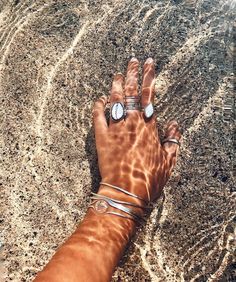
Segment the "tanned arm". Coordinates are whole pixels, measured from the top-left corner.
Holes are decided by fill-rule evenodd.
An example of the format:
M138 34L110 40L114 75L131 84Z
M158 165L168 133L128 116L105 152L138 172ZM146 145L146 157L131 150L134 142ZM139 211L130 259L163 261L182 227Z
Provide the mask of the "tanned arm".
M99 168L103 182L118 186L148 201L153 201L159 197L168 178L176 162L178 144L171 142L167 142L161 145L157 131L155 114L147 119L142 110L128 110L126 117L116 123L111 117L108 126L104 112L108 102L112 105L117 102L125 103L129 96L138 97L138 75L139 61L134 57L129 63L126 78L121 73L114 76L110 97L102 96L95 104L93 112L95 134ZM95 209L89 208L85 217L71 237L60 247L47 265L36 277L35 282L71 282L75 281L94 282L102 282L111 281L113 273L130 239L135 231L136 224L134 220L110 214L97 212ZM141 103L142 109L154 101L154 91L155 77L153 60L149 58L143 66L143 75L141 93ZM131 197L121 192L110 189L105 185L101 185L97 194L123 201L128 201L140 205L144 204L140 199ZM176 122L172 121L167 125L165 139L179 140L181 136ZM134 210L142 214L142 209L134 207ZM111 211L117 211L117 209L109 207ZM124 213L119 211L120 215Z

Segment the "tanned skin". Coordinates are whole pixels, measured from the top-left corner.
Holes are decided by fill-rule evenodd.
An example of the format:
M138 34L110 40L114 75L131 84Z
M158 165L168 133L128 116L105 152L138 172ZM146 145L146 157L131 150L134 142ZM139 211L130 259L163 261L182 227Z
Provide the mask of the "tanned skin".
M147 200L153 201L159 197L175 165L179 146L173 143L165 143L161 145L158 135L156 120L156 115L147 120L141 110L128 110L126 118L115 123L111 118L108 124L104 113L107 103L124 102L125 96L138 96L138 85L139 61L133 57L128 64L126 78L121 74L116 74L113 79L112 88L109 97L103 96L96 101L93 111L93 117L99 168L101 176L103 182L118 186ZM119 217L115 215L101 214L90 208L76 230L57 251L43 270L39 272L34 282L102 282L111 281L113 273L131 237L135 231L136 223L132 220ZM143 108L154 101L155 69L153 60L149 57L143 66L141 93L141 103ZM143 206L143 202L101 184L97 193L116 199L136 203ZM177 122L172 120L166 127L165 138L174 138L179 140L181 136Z

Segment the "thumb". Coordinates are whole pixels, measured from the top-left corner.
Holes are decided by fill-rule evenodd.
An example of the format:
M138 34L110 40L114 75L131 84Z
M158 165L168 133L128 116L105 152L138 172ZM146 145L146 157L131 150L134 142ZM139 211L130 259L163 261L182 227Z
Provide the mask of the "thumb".
M164 139L162 143L163 148L166 153L167 161L167 162L169 165L169 173L170 175L176 163L178 151L179 151L180 144L178 144L180 139L181 139L181 134L179 126L177 122L178 121L173 120L169 122L166 127Z

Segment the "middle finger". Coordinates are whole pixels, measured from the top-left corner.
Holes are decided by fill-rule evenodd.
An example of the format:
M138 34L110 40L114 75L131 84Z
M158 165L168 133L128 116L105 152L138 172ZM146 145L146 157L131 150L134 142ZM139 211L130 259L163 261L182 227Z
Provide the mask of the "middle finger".
M128 66L126 78L125 87L125 96L138 96L138 72L139 62L136 58L132 58L129 63Z

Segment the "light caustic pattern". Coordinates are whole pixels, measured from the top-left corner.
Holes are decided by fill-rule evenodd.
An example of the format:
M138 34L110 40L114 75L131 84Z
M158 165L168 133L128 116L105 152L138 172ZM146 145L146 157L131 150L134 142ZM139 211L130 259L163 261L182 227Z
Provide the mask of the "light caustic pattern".
M1 106L1 177L2 193L1 214L2 218L0 239L3 245L1 253L4 261L6 281L30 281L37 271L41 269L60 243L72 232L86 210L90 191L96 188L98 181L94 140L91 125L91 108L96 98L109 92L113 72L124 71L130 57L135 56L143 62L147 57L153 57L157 65L156 96L156 107L159 125L171 118L176 118L183 126L184 131L180 158L175 173L166 188L165 195L157 204L145 228L139 232L121 264L114 274L113 281L141 281L218 281L221 277L230 281L233 274L232 263L235 199L232 167L233 143L232 139L233 75L232 64L234 51L233 44L235 1L116 1L102 1L98 3L71 1L6 1L0 2L0 84ZM225 100L227 103L227 120L224 119Z

